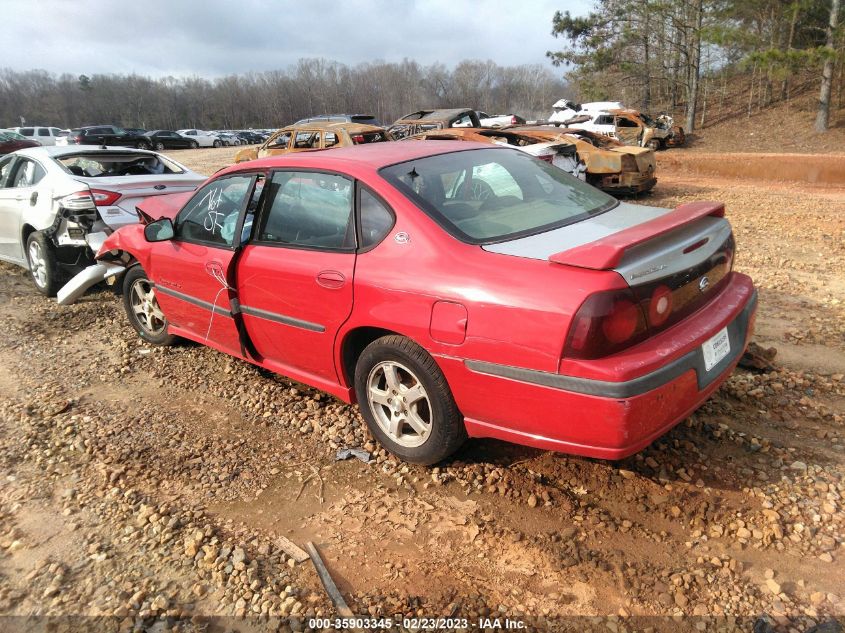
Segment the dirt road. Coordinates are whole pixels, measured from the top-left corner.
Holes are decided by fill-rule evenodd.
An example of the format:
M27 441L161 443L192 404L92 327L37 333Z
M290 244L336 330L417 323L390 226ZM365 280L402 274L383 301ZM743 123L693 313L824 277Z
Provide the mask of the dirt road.
M91 622L127 628L165 620L183 630L263 629L304 630L310 617L335 614L309 562L295 563L278 537L317 544L354 612L374 616L457 616L476 626L480 617L522 618L531 629L678 630L680 626L750 630L750 622L765 611L780 628L802 631L831 615L845 614L845 427L845 192L841 186L691 173L679 151L662 154L658 188L639 203L668 206L695 199L725 200L738 241L737 269L751 274L761 290L756 342L777 348L776 371L763 374L740 369L702 409L644 452L617 464L484 441L470 441L455 459L434 469L400 464L375 447L356 410L327 396L194 344L159 350L142 343L128 328L120 299L103 290L66 309L36 295L23 270L0 264L0 575L0 614L108 616ZM224 150L173 151L173 157L207 173L225 163ZM373 463L333 460L338 447L361 446L376 454ZM664 616L695 615L679 623Z

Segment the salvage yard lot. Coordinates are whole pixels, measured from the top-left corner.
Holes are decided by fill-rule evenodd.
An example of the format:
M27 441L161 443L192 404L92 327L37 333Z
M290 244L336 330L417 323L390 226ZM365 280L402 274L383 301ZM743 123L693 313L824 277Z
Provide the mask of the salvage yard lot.
M701 153L669 150L660 154L655 191L633 201L665 207L700 199L724 200L738 240L737 269L750 274L761 291L755 342L779 349L774 373L739 370L700 411L643 452L619 463L572 457L485 440L469 441L453 460L433 469L400 463L375 447L355 408L204 347L187 343L168 350L147 346L129 329L119 298L103 290L66 309L38 295L22 269L0 264L0 465L0 612L124 616L136 607L149 616L334 614L310 563L296 564L280 550L278 537L316 542L352 609L361 615L439 615L557 618L570 615L787 615L798 618L799 631L825 615L845 613L845 478L845 184L796 182L801 156L773 157L777 172L743 177L741 156L728 175L700 168ZM167 152L180 162L206 175L233 162L235 148ZM334 462L337 447L361 446L377 454L374 463ZM845 155L828 155L841 170ZM668 622L647 621L660 630Z

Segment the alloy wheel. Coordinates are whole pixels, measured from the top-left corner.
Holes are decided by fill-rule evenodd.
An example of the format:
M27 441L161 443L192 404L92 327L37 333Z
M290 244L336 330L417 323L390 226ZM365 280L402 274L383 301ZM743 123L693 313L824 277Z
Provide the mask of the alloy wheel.
M423 385L417 376L405 366L395 361L383 361L374 366L369 374L367 382L367 392L369 405L377 422L383 431L396 443L406 448L413 448L422 445L430 436L432 429L432 410L428 395Z
M41 246L37 241L33 240L29 245L28 254L29 267L33 278L38 287L44 289L47 284L47 262L44 256L43 250Z
M145 331L154 336L162 333L167 327L166 318L160 308L155 295L155 288L148 279L137 279L132 285L130 292L130 302L133 313L139 324Z

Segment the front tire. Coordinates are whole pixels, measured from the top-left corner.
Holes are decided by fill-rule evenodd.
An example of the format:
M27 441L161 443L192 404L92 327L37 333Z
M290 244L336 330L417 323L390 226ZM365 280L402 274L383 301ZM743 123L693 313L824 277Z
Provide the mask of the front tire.
M150 145L146 143L142 142L138 142L135 147L140 150L148 150L150 149Z
M155 293L155 287L143 269L139 266L135 266L126 273L123 284L123 293L124 307L131 325L145 341L157 346L167 346L173 344L177 337L168 334L168 322L159 305Z
M191 149L198 149L199 145L196 141L191 141L190 146Z
M357 362L355 372L355 389L361 412L372 433L387 450L405 461L428 465L441 461L455 452L467 438L462 416L459 411L443 374L431 356L413 341L397 334L377 339L365 348Z
M221 147L221 142L220 140L217 140L213 141L213 146L214 148L218 148Z
M164 145L162 142L159 142L155 143L155 149L156 151L160 151L164 150Z
M63 278L59 270L54 246L39 230L29 235L26 242L26 255L31 277L36 287L40 293L48 297L55 296L62 283Z
M661 141L657 139L652 139L647 143L647 147L651 149L656 152L657 151L661 149L662 145Z

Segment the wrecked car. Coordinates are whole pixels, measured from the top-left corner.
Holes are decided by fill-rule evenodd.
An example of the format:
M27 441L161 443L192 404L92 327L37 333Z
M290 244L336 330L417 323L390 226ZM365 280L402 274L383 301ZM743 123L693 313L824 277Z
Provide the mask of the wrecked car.
M415 139L442 140L456 139L512 146L547 161L598 188L609 193L619 195L644 193L651 190L657 182L655 175L656 165L654 152L648 148L628 147L611 139L585 131L552 127L524 126L497 130L469 128L434 130L410 138Z
M38 290L46 296L53 296L69 276L88 265L103 239L116 228L139 221L134 205L146 198L172 192L193 191L206 178L166 157L150 151L114 148L106 149L72 146L52 146L24 149L0 158L0 259L27 268Z
M150 344L168 345L181 336L325 391L359 407L371 431L384 447L406 461L430 464L449 457L468 437L491 437L541 448L615 460L644 448L694 411L728 378L746 346L754 324L756 291L750 277L733 271L735 242L721 202L695 202L668 209L624 203L515 148L469 143L430 141L375 144L273 157L227 167L192 195L166 196L140 204L148 224L122 227L106 239L97 256L100 279L121 277L124 305L130 325ZM59 293L62 304L74 301L97 277L83 272ZM489 196L475 197L476 183L482 183Z
M299 123L277 130L259 148L246 148L237 152L235 158L236 163L283 154L314 149L324 149L388 141L393 139L382 127L360 123L336 122L321 120L315 120L305 123Z
M656 150L685 145L685 135L682 127L674 125L671 116L663 114L657 120L634 110L613 109L587 112L583 111L576 117L562 124L572 128L581 129L605 135L618 140L625 145L646 147Z
M452 109L430 109L420 110L403 116L387 129L396 140L432 130L450 128L478 128L482 127L477 111L466 108L454 108Z

